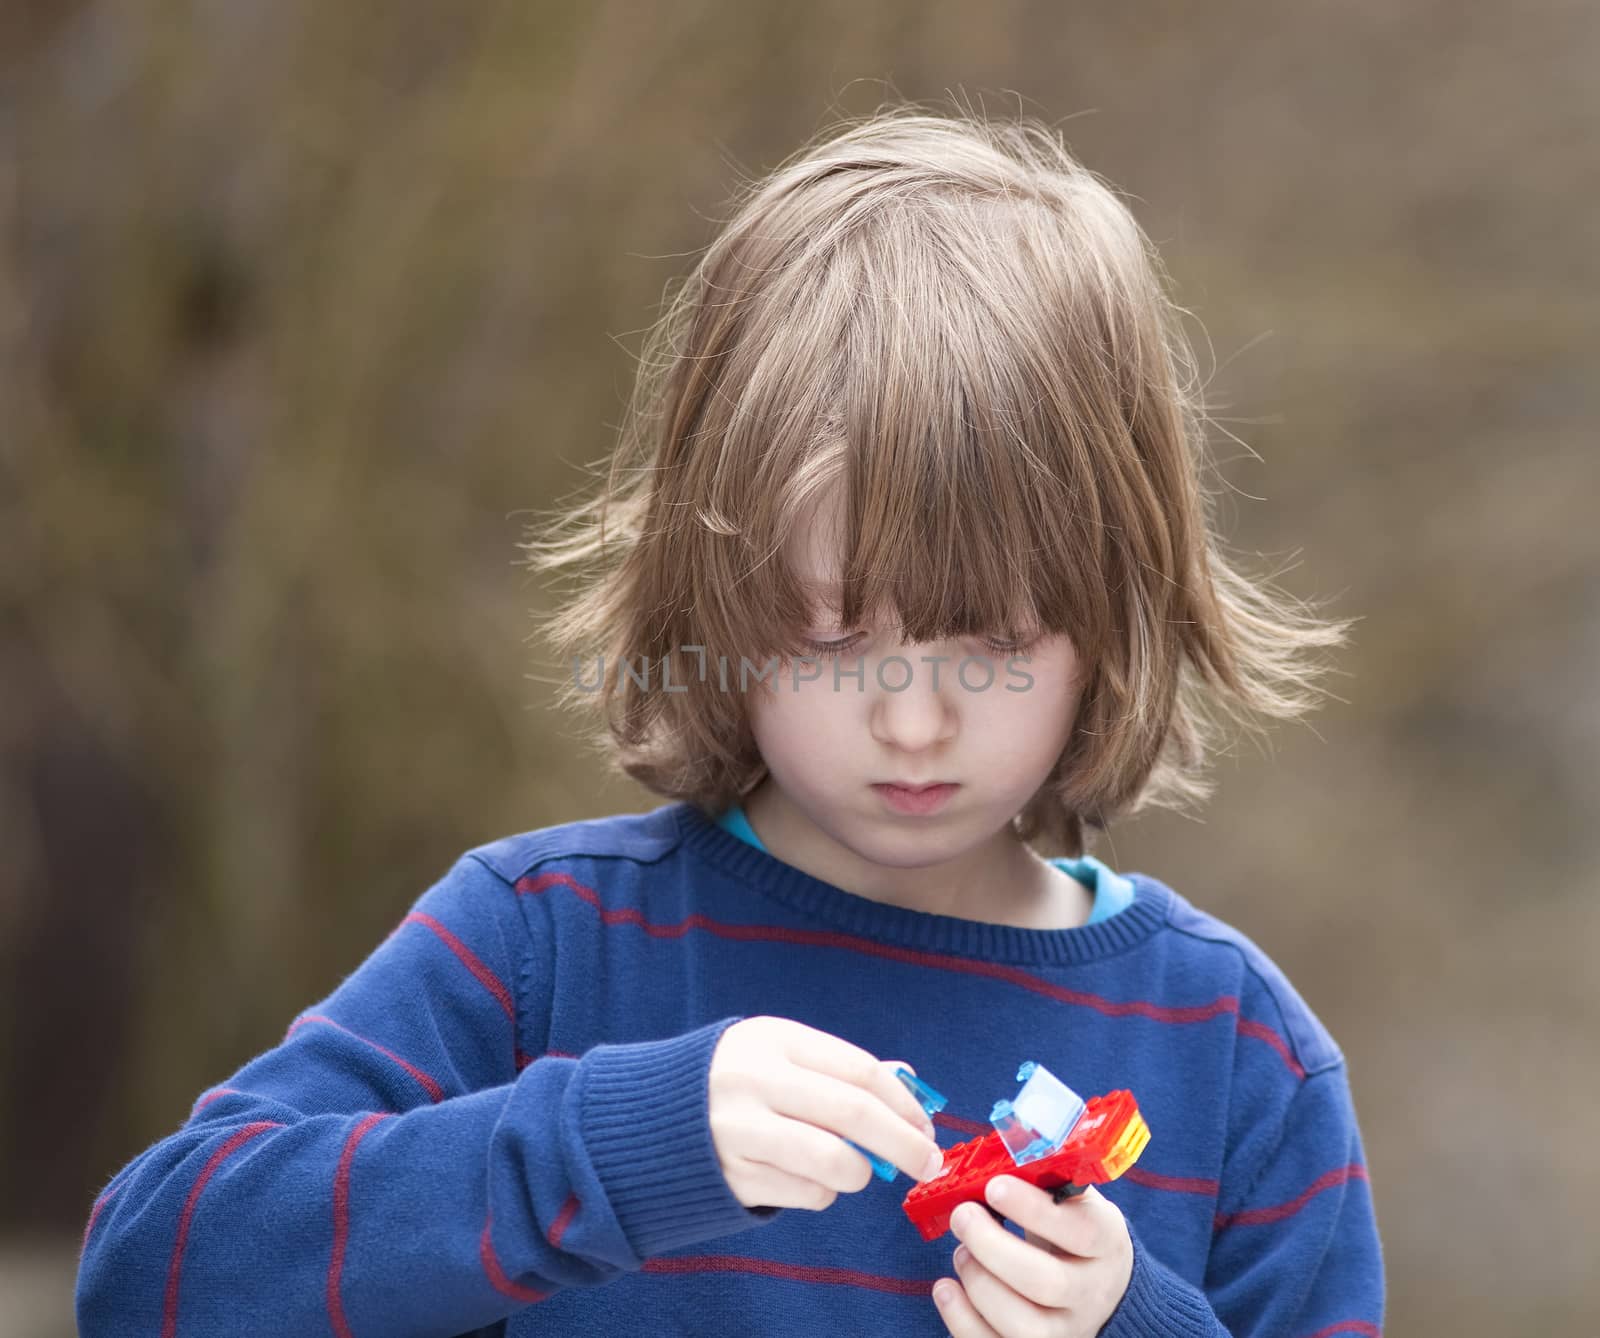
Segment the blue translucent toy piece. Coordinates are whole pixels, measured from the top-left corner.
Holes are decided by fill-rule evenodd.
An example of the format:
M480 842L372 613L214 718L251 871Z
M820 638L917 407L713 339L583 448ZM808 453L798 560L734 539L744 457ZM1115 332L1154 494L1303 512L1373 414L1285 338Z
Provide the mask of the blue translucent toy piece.
M902 1066L895 1071L896 1075L914 1096L930 1118L947 1105L947 1098L920 1080L908 1069ZM871 1164L874 1172L880 1178L893 1181L898 1173L898 1168L886 1160L878 1157L851 1141L846 1140L849 1145L866 1157Z
M1023 1063L1016 1077L1025 1084L1013 1101L997 1100L991 1112L990 1120L1016 1164L1021 1165L1048 1155L1060 1148L1087 1108L1084 1100L1047 1070L1030 1060Z

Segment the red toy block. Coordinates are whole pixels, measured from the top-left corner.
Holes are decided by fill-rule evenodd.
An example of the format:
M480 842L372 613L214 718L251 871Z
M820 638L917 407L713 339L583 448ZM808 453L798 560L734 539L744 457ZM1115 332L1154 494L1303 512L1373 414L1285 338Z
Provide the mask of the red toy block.
M1117 1178L1137 1160L1151 1134L1130 1091L1120 1089L1092 1099L1058 1150L1018 1165L996 1130L945 1150L943 1168L934 1178L914 1185L904 1199L902 1207L925 1240L934 1240L948 1230L952 1212L962 1202L975 1201L988 1207L984 1190L990 1178L1007 1174L1053 1192L1057 1202L1083 1191L1088 1185L1106 1183Z

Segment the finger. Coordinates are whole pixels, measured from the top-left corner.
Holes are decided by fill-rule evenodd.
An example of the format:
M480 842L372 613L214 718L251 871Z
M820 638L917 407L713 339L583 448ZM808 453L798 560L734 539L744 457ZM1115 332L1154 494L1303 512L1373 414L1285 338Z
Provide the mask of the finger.
M1071 1259L1076 1257L1069 1254L1045 1239L1025 1229L1024 1238L1028 1243L1034 1245L1054 1257L1066 1259Z
M934 1287L933 1296L941 1318L952 1338L999 1338L995 1331L976 1310L960 1282L950 1279L941 1279Z
M925 1180L944 1164L944 1153L931 1133L909 1122L884 1102L878 1093L801 1064L791 1064L773 1076L765 1101L778 1114L819 1126L894 1164L914 1180ZM898 1087L899 1079L887 1079ZM901 1095L911 1096L902 1086Z
M1051 1193L1014 1176L1000 1175L991 1179L986 1186L985 1200L1004 1216L1025 1230L1070 1255L1082 1257L1100 1257L1111 1251L1121 1219L1121 1212L1093 1186L1058 1204L1053 1201Z
M1059 1324L1062 1317L1057 1310L1055 1314L1016 1291L989 1269L967 1248L958 1247L954 1257L954 1264L968 1301L980 1319L991 1329L1002 1335L1048 1332L1052 1323Z
M795 1175L778 1166L743 1158L736 1174L729 1177L729 1182L742 1202L759 1207L796 1208L820 1212L831 1206L837 1198L836 1191L814 1180Z
M873 1179L870 1164L835 1133L803 1118L790 1118L774 1105L774 1111L745 1131L742 1154L751 1161L779 1168L794 1176L813 1181L834 1193L853 1193L865 1188Z
M790 1065L774 1074L767 1095L770 1108L782 1116L807 1123L853 1143L888 1161L918 1181L927 1178L933 1161L942 1162L943 1153L934 1139L910 1125L871 1091L814 1070ZM839 1147L870 1175L871 1169L865 1158L840 1142Z
M785 1049L790 1061L869 1091L915 1129L922 1129L929 1121L918 1101L893 1072L893 1065L879 1060L867 1050L830 1033L796 1022L789 1030Z
M992 1218L979 1203L963 1203L952 1213L951 1229L975 1261L1018 1296L1043 1309L1064 1309L1072 1302L1075 1279L1071 1269L1074 1262L1010 1232ZM983 1310L981 1295L974 1293L974 1302ZM990 1314L989 1318L999 1325L999 1317Z

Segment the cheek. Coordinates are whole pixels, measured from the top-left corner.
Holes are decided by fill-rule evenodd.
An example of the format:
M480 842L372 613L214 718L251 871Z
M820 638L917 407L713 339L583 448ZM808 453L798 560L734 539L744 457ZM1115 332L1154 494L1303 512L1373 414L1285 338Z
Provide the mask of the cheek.
M762 693L751 705L751 727L757 744L769 766L778 771L793 765L826 760L833 750L834 735L840 731L839 711L830 693L819 691L815 684L804 685L797 693L786 683L778 693Z
M1069 738L1076 713L1077 693L1068 675L1030 666L1033 681L1022 691L1008 690L1008 682L1015 689L1022 680L1001 678L987 691L963 696L967 727L980 731L995 747L1013 758L1049 758L1052 762Z

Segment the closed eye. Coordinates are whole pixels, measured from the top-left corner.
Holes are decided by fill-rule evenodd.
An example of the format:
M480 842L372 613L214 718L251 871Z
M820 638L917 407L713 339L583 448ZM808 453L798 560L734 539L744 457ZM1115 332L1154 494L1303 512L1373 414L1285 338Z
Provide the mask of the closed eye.
M804 645L807 652L825 658L835 657L846 652L861 640L861 634L857 633L845 638L823 641L804 639ZM995 654L1014 655L1026 651L1037 638L980 638L981 645Z
M1023 639L1016 639L1000 640L983 637L982 641L985 647L999 654L1019 654L1026 650L1034 642Z
M806 639L804 643L808 652L828 659L842 654L861 639L859 634L854 634L849 637L831 641L818 641Z

